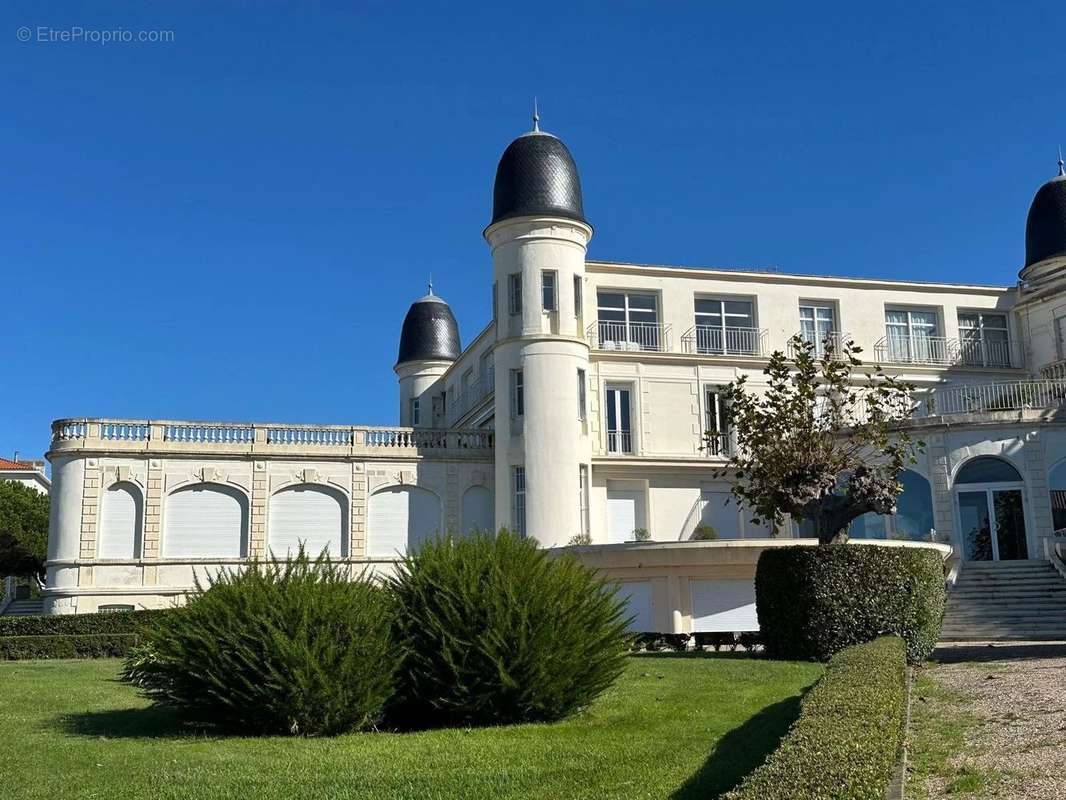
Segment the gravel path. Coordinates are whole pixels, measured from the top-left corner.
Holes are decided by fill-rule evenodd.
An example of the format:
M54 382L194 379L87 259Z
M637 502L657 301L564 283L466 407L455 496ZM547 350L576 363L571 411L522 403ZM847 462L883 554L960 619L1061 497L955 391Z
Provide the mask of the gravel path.
M980 720L967 734L963 752L951 760L953 766L968 765L996 776L983 790L969 797L1029 800L1063 800L1066 796L1066 648L1050 646L999 648L976 648L971 652L953 648L936 654L942 662L928 671L927 676L941 687L970 698L967 709ZM947 794L945 786L933 781L925 787L930 798L959 797Z

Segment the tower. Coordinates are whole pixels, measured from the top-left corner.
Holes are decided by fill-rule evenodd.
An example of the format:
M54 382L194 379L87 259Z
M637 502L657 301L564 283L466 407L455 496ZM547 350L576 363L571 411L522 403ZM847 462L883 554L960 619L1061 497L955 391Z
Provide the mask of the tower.
M495 177L492 220L483 233L492 253L496 334L494 349L496 422L496 527L520 528L547 547L565 544L574 536L588 530L587 514L592 455L585 410L590 349L584 333L583 289L587 246L593 232L584 215L579 177L572 155L560 139L539 129L539 118L534 111L533 129L514 140L502 154Z
M418 299L410 306L402 326L397 364L393 367L399 378L400 392L400 425L417 427L433 427L433 409L429 407L430 399L426 392L459 356L461 349L457 323L448 304L434 294L431 282L427 294Z

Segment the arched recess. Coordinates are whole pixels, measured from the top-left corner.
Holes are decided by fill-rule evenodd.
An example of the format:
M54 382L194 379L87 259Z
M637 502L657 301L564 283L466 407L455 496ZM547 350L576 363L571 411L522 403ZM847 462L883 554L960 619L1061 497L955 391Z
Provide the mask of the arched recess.
M970 459L959 467L954 479L953 490L963 559L967 561L1016 560L1028 558L1029 550L1027 514L1024 478L1013 465L1005 459L993 456L981 456Z
M964 463L958 470L954 480L954 484L1013 483L1022 483L1023 479L1019 472L1010 462L995 456L978 456Z
M1066 534L1066 458L1056 464L1049 473L1049 482L1050 498L1053 521L1053 530L1057 532L1062 531Z
M246 554L248 505L246 496L235 488L213 483L201 483L179 489L167 496L164 516L163 557L194 558L236 558Z
M494 527L494 499L492 493L485 486L472 486L463 494L461 506L461 526L464 534L469 534L475 531L485 531L492 532Z
M899 476L903 489L897 500L897 511L896 515L884 516L868 513L858 518L852 523L850 535L858 539L897 539L917 541L927 541L934 526L932 488L927 478L912 470L903 470Z
M327 548L331 557L336 558L346 556L346 498L340 491L320 485L302 484L282 489L271 496L269 505L268 550L279 558L296 555L302 542L307 556L315 559Z
M370 557L389 557L405 553L423 541L436 535L441 530L441 504L437 495L425 489L412 486L390 486L374 493L369 500L367 532L367 552Z
M143 500L141 490L131 482L123 481L114 484L104 491L101 500L100 520L97 550L97 559L131 559L139 557L141 553L141 547L143 512Z

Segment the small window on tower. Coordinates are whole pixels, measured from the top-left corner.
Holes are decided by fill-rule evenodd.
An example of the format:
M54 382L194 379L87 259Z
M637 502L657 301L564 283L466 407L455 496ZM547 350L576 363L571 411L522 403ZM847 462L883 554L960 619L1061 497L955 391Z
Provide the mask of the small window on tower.
M509 312L513 315L521 314L522 310L522 285L520 273L509 274Z
M523 375L522 370L511 370L511 417L515 418L523 416L524 412L524 394Z
M583 308L583 294L582 290L583 284L581 276L575 275L573 279L574 287L574 312L575 316L581 316Z
M542 295L543 309L546 311L553 311L557 310L556 283L557 273L554 271L542 271Z
M417 427L420 423L420 401L417 397L410 401L410 424Z

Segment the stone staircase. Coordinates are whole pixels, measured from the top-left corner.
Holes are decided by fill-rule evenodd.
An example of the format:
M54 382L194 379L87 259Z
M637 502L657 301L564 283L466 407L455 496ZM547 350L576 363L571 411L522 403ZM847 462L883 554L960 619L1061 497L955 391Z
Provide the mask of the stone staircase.
M40 599L32 600L28 598L23 600L13 600L0 614L0 616L12 616L39 615L44 613L44 601Z
M1066 640L1066 581L1048 561L1022 560L995 562L968 562L964 564L954 587L949 591L941 641L987 641L1020 640L1029 641Z

